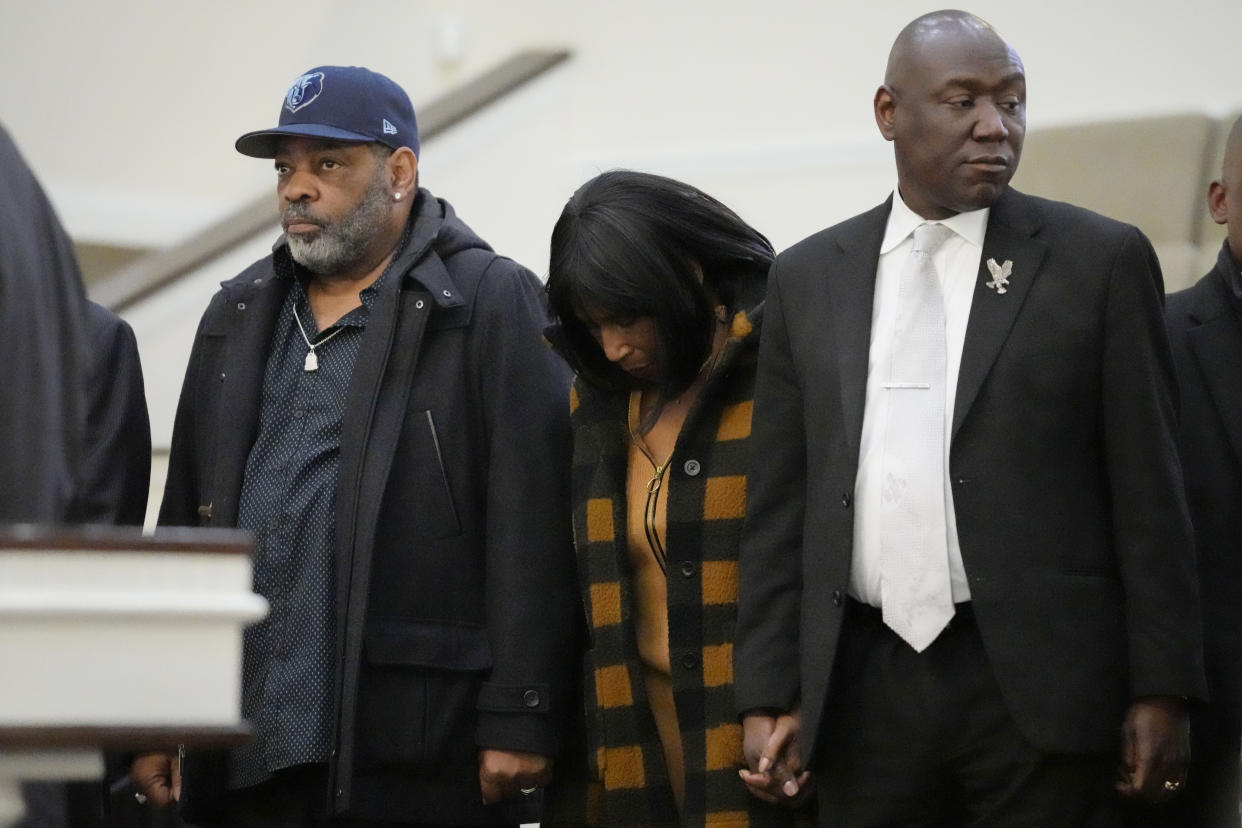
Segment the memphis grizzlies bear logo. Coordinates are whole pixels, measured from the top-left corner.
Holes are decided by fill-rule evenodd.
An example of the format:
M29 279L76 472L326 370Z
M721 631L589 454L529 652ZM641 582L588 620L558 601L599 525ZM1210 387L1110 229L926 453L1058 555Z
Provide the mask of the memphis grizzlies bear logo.
M285 107L293 114L312 102L321 94L324 77L324 73L316 72L300 76L287 91Z

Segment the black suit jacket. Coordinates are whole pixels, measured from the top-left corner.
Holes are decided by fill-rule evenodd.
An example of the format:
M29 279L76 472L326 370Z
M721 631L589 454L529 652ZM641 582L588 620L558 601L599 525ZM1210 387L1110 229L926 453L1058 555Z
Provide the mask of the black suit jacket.
M101 305L87 302L88 331L91 341L91 360L87 380L87 434L82 466L80 491L75 508L75 517L79 522L139 526L143 525L148 502L152 447L144 384L136 338L128 323Z
M1205 647L1211 707L1196 714L1192 725L1194 733L1188 807L1196 807L1193 824L1237 826L1238 752L1242 722L1242 577L1242 302L1230 294L1230 283L1239 268L1223 244L1216 267L1192 287L1169 296L1166 319L1181 391L1181 423L1179 435L1189 506L1194 528L1203 602Z
M1150 694L1200 695L1203 683L1191 539L1174 440L1173 372L1162 319L1162 279L1152 247L1138 230L1084 210L1007 190L992 207L965 339L953 420L950 463L957 527L979 630L1007 704L1027 738L1047 750L1104 750L1116 744L1125 706L1132 697ZM736 679L739 708L803 706L806 751L813 753L837 645L852 556L853 499L864 405L875 275L890 202L804 240L779 256L771 274L754 418L755 450L742 552ZM987 259L1013 262L1009 288L1003 295L987 287Z
M1242 579L1242 305L1229 293L1228 280L1238 271L1225 244L1214 269L1192 287L1169 296L1167 312L1168 329L1181 389L1182 406L1179 445L1183 460L1189 506L1194 526L1204 602L1207 651L1212 669L1212 703L1235 711L1242 707Z

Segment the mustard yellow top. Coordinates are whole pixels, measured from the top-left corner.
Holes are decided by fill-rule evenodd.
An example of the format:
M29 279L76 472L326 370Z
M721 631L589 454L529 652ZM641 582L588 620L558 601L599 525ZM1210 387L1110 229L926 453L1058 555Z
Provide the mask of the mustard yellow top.
M632 439L629 451L627 473L627 526L628 556L632 580L633 612L638 653L643 669L645 687L665 757L671 787L679 810L684 806L685 772L681 738L672 686L669 643L666 575L658 557L663 555L663 540L666 535L668 498L664 487L670 484L672 476L664 473L689 408L688 402L679 400L666 405L657 423L644 436L638 437L642 393L636 390L631 396L629 423Z

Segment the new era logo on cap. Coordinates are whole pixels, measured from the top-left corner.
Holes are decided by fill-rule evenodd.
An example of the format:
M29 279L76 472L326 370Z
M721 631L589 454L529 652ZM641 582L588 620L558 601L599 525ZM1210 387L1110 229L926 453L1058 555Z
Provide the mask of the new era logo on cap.
M336 66L321 66L309 70L298 77L288 89L282 102L278 126L245 134L236 141L236 149L244 154L264 158L274 158L282 136L296 136L346 142L373 142L385 145L395 150L408 146L417 156L419 149L417 123L409 98L399 85L385 76L362 67Z

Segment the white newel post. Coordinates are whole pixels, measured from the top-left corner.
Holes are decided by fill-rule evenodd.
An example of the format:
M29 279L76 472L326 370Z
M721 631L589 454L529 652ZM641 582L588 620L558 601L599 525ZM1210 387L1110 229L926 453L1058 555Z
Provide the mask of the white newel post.
M250 537L235 531L178 529L143 537L137 530L10 527L0 530L0 827L14 824L21 816L20 780L97 779L103 776L103 750L159 749L179 745L223 746L243 740L249 731L240 718L241 645L243 628L267 614L266 600L252 593Z

